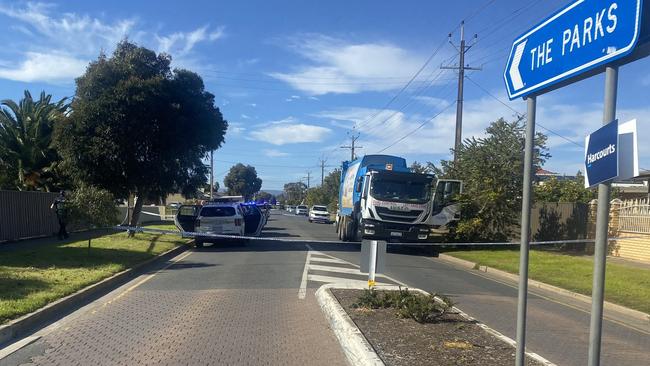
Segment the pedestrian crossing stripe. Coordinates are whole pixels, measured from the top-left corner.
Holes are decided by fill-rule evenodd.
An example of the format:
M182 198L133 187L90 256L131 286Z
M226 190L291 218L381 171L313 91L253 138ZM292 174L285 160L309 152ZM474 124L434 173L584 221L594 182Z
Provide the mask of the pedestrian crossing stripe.
M301 287L298 293L299 299L304 299L306 295L306 289L308 281L337 285L348 288L353 288L366 289L369 287L396 286L395 282L380 274L377 274L375 281L367 281L368 274L360 272L358 265L343 260L321 252L313 250L308 246L309 249L306 260ZM356 278L349 278L352 276L356 276Z

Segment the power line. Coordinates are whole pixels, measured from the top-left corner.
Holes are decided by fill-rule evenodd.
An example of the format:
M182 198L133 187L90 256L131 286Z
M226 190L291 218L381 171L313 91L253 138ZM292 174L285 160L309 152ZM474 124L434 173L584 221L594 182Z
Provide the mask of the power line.
M455 103L451 103L445 107L432 117L421 124L416 128L384 148L378 151L377 153L381 153L393 146L397 144L413 134L430 122L432 121L439 116L445 111L451 107Z

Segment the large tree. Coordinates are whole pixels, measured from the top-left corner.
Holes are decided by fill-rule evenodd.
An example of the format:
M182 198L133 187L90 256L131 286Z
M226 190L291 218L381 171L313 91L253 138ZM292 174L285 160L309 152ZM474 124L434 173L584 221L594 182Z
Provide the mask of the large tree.
M121 41L110 58L103 55L89 65L85 73L76 80L76 93L71 106L72 113L65 123L59 124L55 135L56 145L71 176L78 181L105 188L119 198L136 195L136 202L130 224L136 226L144 199L157 199L176 191L190 196L206 183L207 168L203 161L207 153L220 147L228 124L215 104L215 96L206 91L201 77L190 71L170 68L171 57L136 45L127 41Z
M524 125L521 120L510 122L499 119L486 128L486 137L466 139L457 152L458 161L441 161L441 169L436 169L436 175L442 178L462 179L464 183L464 191L459 199L462 205L462 220L456 232L461 240L492 240L499 241L511 238L518 225L522 201L523 173L525 136ZM538 133L535 140L534 171L543 164L550 155L547 152L545 135Z
M62 183L57 170L59 156L52 146L52 134L55 123L64 119L68 106L65 98L55 102L51 101L51 96L42 92L38 100L34 100L27 89L19 103L9 100L1 100L0 117L0 177L0 188L24 190L41 190L50 191L61 187Z
M288 183L284 185L284 195L286 198L286 204L291 205L296 205L302 203L306 196L307 190L307 186L302 182L291 182L293 183Z
M262 181L257 175L256 169L252 166L239 163L230 168L230 171L224 179L224 185L227 187L229 195L241 195L247 200L251 199L255 193L256 193L261 189Z

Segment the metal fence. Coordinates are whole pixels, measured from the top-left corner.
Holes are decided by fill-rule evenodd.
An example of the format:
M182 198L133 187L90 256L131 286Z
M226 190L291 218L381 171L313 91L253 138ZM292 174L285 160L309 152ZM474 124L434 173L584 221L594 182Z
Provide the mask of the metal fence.
M647 200L628 200L622 201L619 205L618 224L618 230L621 231L631 233L637 233L650 234L650 206Z
M54 211L49 208L57 197L58 193L40 192L10 191L0 191L0 241L7 241L33 237L46 236L57 232L58 228L58 222Z

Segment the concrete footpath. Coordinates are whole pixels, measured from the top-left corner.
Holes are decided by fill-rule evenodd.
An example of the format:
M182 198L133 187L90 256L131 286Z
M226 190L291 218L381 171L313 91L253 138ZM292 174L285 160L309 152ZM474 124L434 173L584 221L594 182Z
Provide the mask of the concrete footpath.
M309 287L304 300L297 297L306 256L305 245L276 247L275 243L262 241L246 244L227 244L214 248L191 250L179 256L165 268L141 276L50 326L34 334L28 344L0 362L1 366L28 363L38 365L117 365L122 364L165 365L192 364L257 365L346 365L345 357L314 296L315 289Z

